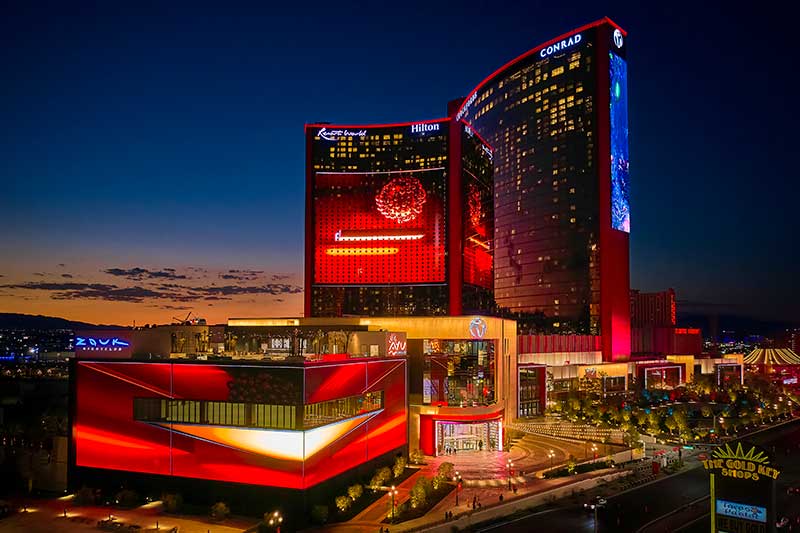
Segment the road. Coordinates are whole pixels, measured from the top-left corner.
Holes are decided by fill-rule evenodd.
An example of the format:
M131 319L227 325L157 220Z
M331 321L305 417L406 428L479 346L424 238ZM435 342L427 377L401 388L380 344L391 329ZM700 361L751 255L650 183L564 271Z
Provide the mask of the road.
M709 493L708 477L702 467L696 467L676 475L664 478L653 483L616 494L607 494L607 506L598 513L598 531L608 533L633 532L650 521ZM794 520L800 512L800 496L787 496L786 491L787 486L800 486L800 421L796 421L783 427L772 429L745 439L766 447L775 454L775 460L783 469L777 488L777 508L779 516L787 516ZM489 525L479 530L490 532L513 532L544 531L548 533L573 532L594 532L593 515L583 510L582 502L589 499L594 493L590 493L579 499L568 500L557 507L512 520ZM680 532L708 531L708 521L700 520Z

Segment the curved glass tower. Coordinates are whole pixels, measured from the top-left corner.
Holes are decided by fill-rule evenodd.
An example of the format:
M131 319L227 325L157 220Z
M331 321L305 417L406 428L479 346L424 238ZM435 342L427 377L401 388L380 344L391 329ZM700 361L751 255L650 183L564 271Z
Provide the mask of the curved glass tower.
M495 212L495 298L499 306L513 312L526 313L544 312L561 332L601 335L605 361L626 357L630 354L629 270L629 238L630 224L628 154L626 32L606 18L575 30L532 49L491 74L464 99L454 117L467 122L494 148Z

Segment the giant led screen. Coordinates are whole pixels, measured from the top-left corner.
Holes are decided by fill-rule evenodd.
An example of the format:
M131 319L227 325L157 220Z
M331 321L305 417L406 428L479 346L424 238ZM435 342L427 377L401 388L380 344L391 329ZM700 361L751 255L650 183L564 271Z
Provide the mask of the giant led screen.
M292 367L237 365L79 361L76 366L76 414L72 425L75 466L299 489L309 487L406 444L406 408L405 359L391 359L338 363L315 363Z
M315 262L314 282L321 284L388 284L443 283L445 279L445 257L446 237L445 214L445 169L435 169L362 173L317 173L314 180Z
M613 229L630 232L629 150L628 137L628 102L627 79L627 65L625 59L610 52L610 122L611 144L611 220Z

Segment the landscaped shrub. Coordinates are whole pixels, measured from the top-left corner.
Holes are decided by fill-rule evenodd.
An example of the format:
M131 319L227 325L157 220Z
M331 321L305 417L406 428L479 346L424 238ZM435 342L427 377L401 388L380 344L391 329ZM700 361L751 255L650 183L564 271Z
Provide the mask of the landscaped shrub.
M340 512L344 513L350 508L352 501L348 496L338 496L335 500L336 507L338 508Z
M162 498L163 506L165 511L171 513L177 513L181 508L183 504L183 500L182 495L178 493L172 494L168 493L163 495Z
M391 478L391 471L387 466L382 468L378 469L372 478L369 485L374 488L375 487L379 487L385 485Z
M405 468L407 464L407 460L404 456L400 455L396 459L392 470L394 477L398 477L402 475Z
M426 504L429 495L432 491L432 486L431 481L427 477L421 476L412 488L410 499L412 508L416 508Z
M230 510L228 506L225 502L220 502L215 503L211 508L210 513L212 519L217 520L223 520L227 518L230 514Z
M411 462L415 464L421 464L424 459L424 454L418 449L416 449L411 452L410 457Z
M348 496L354 501L361 497L363 493L363 488L361 484L356 484L348 487Z
M84 486L76 492L75 498L73 500L74 505L91 505L95 503L95 493L93 489Z
M120 506L129 508L137 506L139 502L139 494L132 490L125 489L116 494L115 499L115 503Z

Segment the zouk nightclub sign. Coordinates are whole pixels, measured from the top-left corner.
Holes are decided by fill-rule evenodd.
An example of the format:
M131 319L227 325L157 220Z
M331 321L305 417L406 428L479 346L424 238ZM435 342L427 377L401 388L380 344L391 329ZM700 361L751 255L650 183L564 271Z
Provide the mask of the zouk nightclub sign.
M108 338L96 337L86 337L76 336L74 344L75 348L81 348L85 350L104 351L120 351L131 346L129 342L117 337Z

